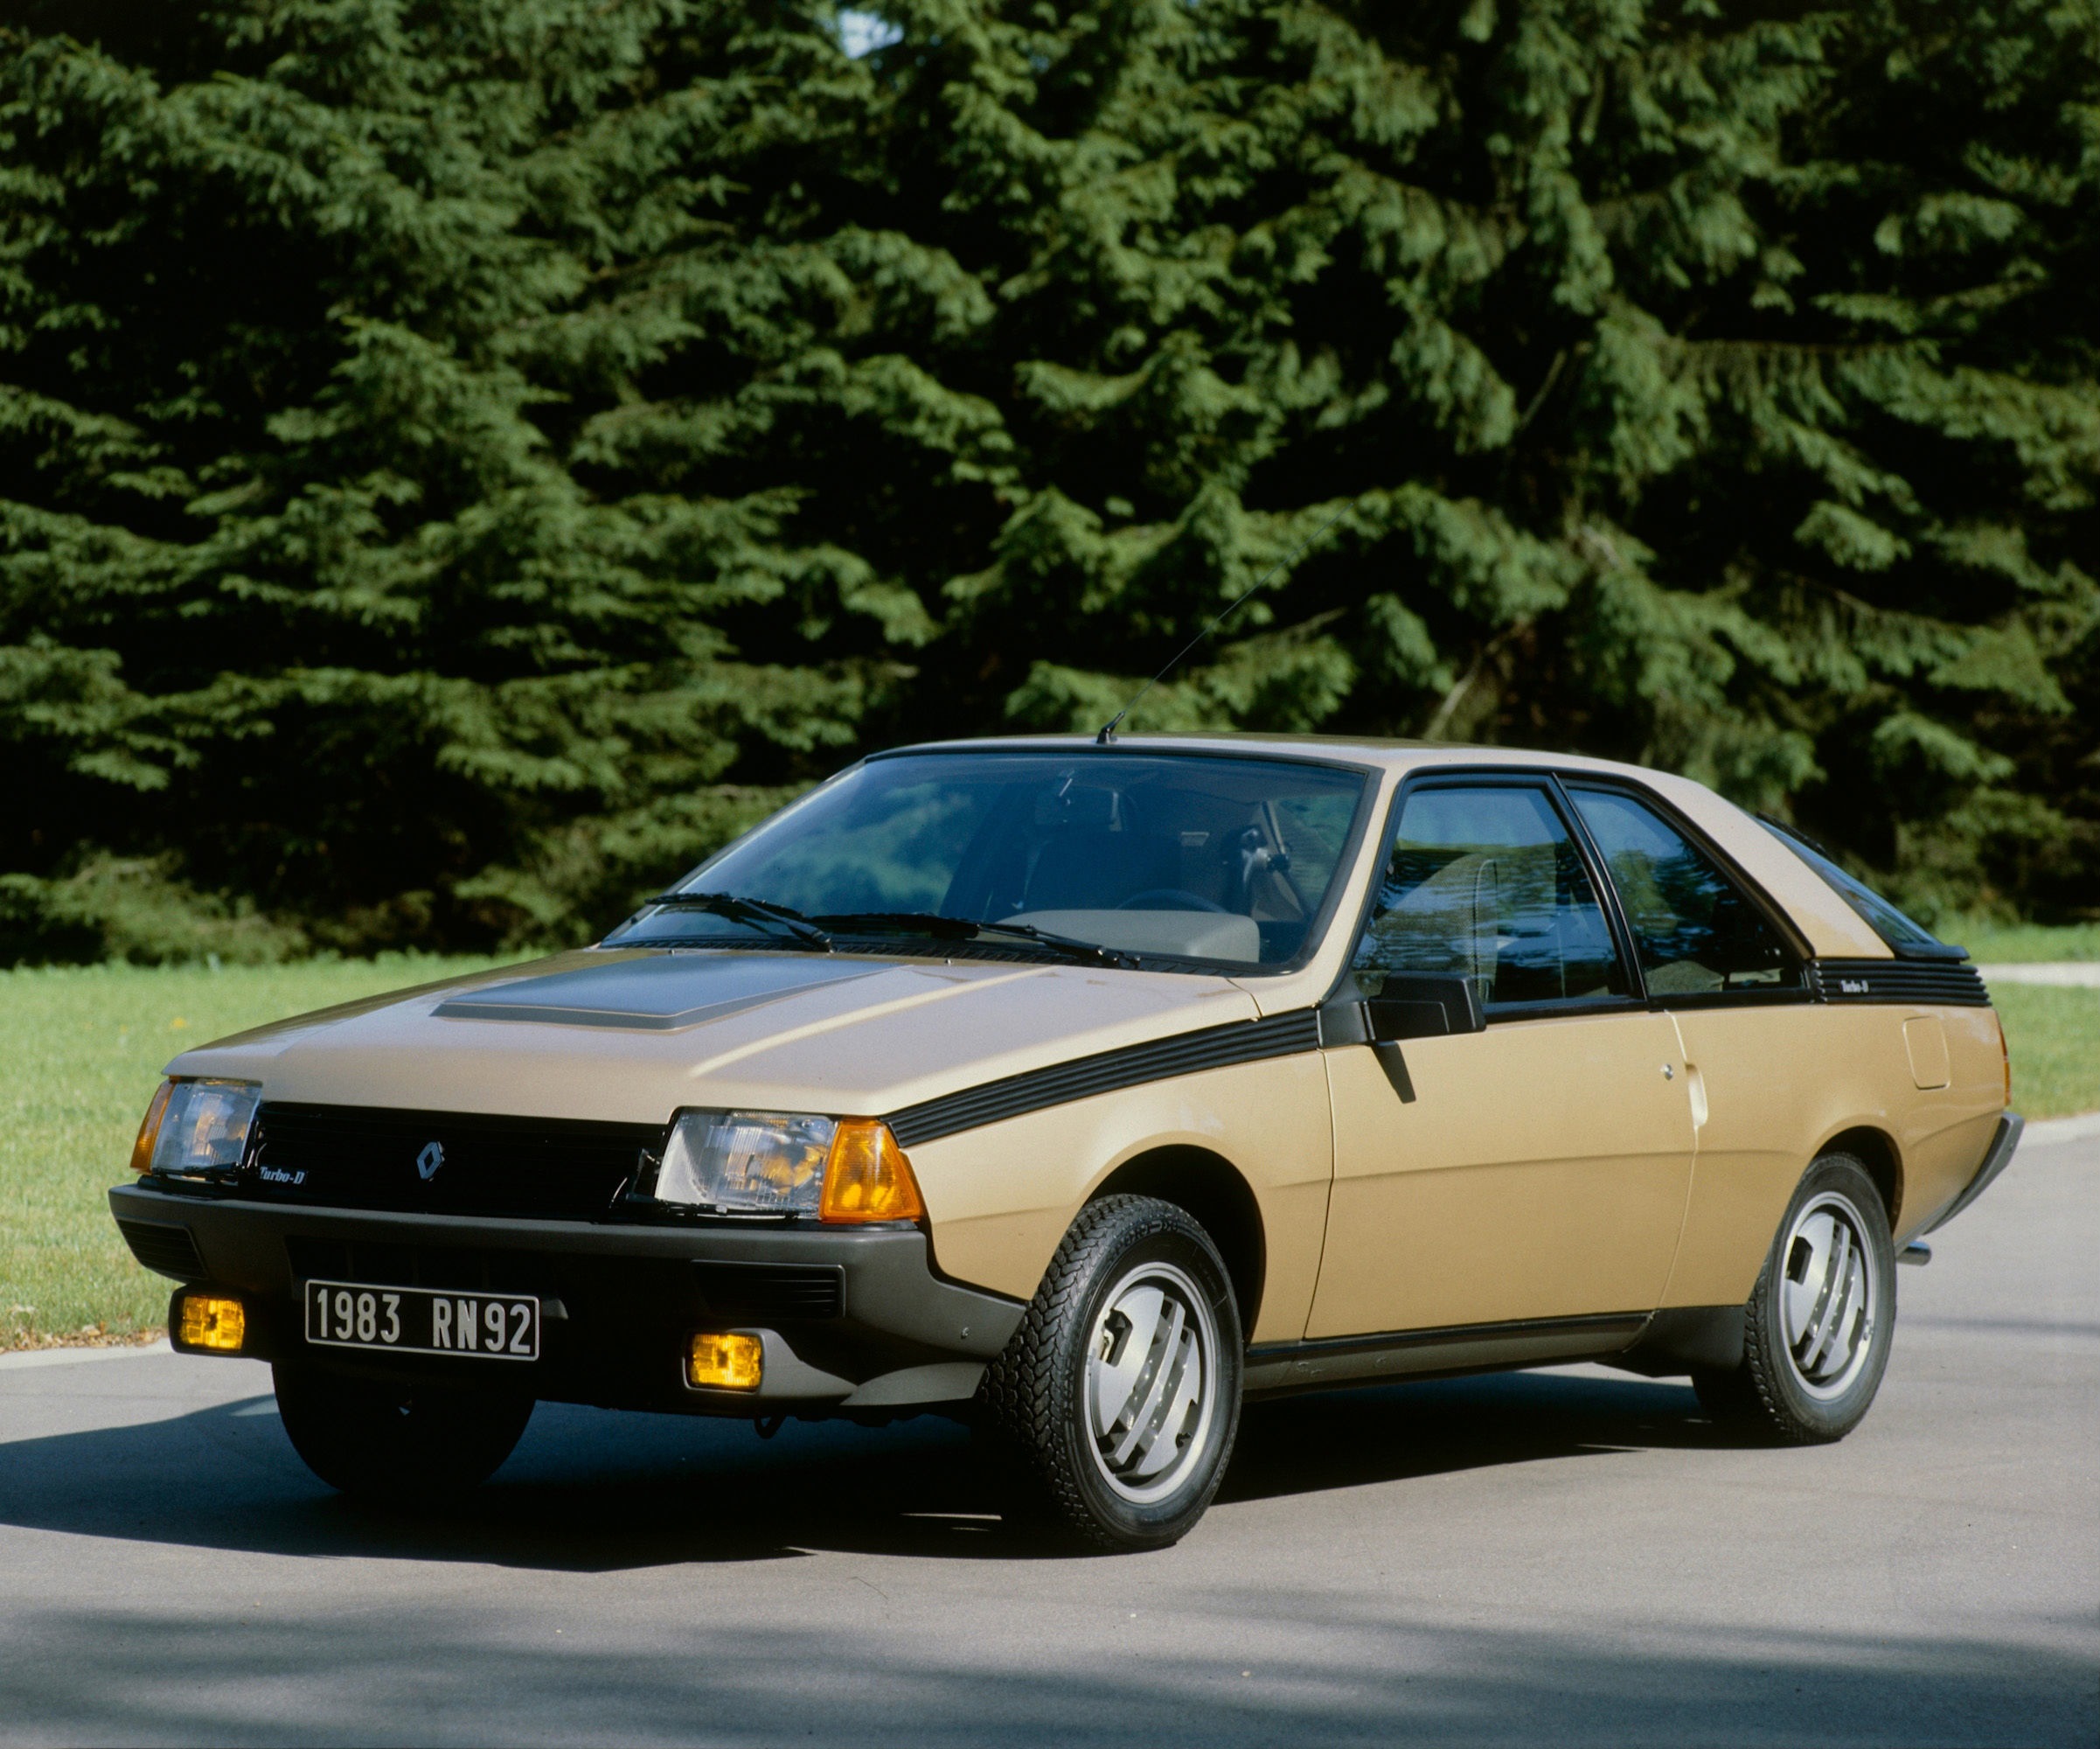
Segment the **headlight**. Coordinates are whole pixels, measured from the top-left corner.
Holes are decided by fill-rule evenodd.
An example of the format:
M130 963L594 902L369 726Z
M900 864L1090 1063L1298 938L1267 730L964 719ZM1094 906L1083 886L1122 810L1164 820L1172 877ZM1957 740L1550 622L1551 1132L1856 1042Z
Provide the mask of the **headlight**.
M837 1126L832 1118L805 1115L731 1111L696 1111L683 1115L673 1129L657 1178L656 1195L662 1202L720 1212L816 1215L819 1209L824 1171Z
M230 1172L240 1167L261 1093L258 1084L230 1081L177 1080L163 1084L150 1107L134 1147L133 1169L170 1174Z
M653 1190L658 1202L716 1213L816 1216L831 1223L920 1219L924 1207L907 1160L885 1125L872 1119L838 1119L813 1115L735 1111L698 1111L683 1114L675 1125Z

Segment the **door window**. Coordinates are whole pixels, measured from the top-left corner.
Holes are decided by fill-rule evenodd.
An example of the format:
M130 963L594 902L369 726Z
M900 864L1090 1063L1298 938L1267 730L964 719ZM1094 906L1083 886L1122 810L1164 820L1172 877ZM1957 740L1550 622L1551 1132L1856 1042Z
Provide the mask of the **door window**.
M1714 861L1652 809L1618 791L1570 788L1571 798L1603 855L1635 942L1648 988L1655 995L1711 994L1739 990L1799 987L1802 975L1777 931Z
M1386 875L1353 962L1360 992L1378 996L1387 976L1457 973L1473 980L1484 1007L1603 1000L1626 995L1627 982L1595 889L1567 828L1545 790L1525 785L1416 788L1405 800Z

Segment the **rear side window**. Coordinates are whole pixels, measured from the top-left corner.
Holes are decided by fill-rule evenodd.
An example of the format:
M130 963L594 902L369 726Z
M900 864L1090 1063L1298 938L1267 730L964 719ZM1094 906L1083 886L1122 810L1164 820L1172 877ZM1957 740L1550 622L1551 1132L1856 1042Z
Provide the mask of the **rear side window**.
M1714 861L1657 812L1622 792L1569 786L1570 798L1603 857L1635 943L1649 991L1658 996L1713 994L1749 989L1799 987L1803 974L1775 928Z
M1457 973L1471 979L1485 1007L1623 997L1625 978L1596 894L1562 819L1542 788L1503 786L1417 788L1405 800L1386 875L1353 963L1359 990L1375 995L1387 975Z
M1953 957L1959 950L1950 948L1887 900L1849 873L1803 837L1771 820L1760 821L1835 888L1893 951L1922 948L1932 949L1935 956Z

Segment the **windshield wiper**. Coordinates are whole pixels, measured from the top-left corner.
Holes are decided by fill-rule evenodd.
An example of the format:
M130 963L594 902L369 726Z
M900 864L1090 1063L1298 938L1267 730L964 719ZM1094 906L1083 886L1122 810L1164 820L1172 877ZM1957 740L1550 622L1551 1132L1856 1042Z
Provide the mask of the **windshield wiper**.
M819 951L831 951L833 944L829 935L804 915L790 908L746 896L709 892L672 892L657 895L645 902L645 907L698 909L740 922L777 924L793 938Z
M1137 968L1141 962L1128 952L1017 923L979 923L938 914L911 912L866 912L822 915L810 921L827 930L847 933L915 930L941 939L971 940L989 935L1009 935L1070 957L1122 968Z
M1037 944L1094 958L1099 963L1125 968L1137 968L1142 962L1132 953L1043 930L1032 925L1007 923L991 923L976 926L979 934L989 932L1019 937Z

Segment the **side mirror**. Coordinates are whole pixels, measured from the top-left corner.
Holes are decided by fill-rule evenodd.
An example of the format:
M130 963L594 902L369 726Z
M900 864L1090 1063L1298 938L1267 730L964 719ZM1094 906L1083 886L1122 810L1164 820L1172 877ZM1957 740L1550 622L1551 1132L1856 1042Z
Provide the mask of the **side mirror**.
M1380 995L1365 1002L1370 1038L1376 1042L1481 1032L1485 1024L1474 979L1460 975L1408 976L1388 976Z
M1320 1040L1323 1046L1390 1043L1402 1040L1484 1031L1485 1023L1472 979L1460 975L1387 976L1380 995L1364 1000L1332 1002L1319 1011Z

